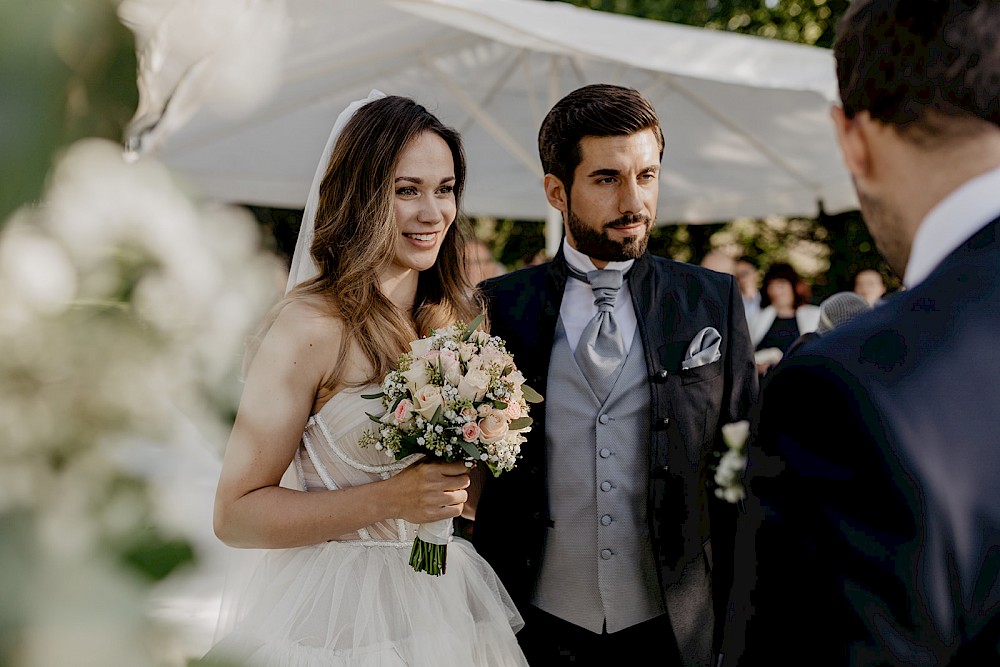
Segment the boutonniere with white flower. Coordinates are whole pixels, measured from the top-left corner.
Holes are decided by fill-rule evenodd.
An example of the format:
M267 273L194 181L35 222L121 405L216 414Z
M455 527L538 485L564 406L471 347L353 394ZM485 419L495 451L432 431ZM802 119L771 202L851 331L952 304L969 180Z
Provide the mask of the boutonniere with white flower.
M727 451L721 456L715 472L714 479L716 484L715 495L731 503L736 503L746 498L746 491L743 484L742 479L746 464L745 444L750 434L750 424L747 419L727 424L721 427L723 439L727 447Z

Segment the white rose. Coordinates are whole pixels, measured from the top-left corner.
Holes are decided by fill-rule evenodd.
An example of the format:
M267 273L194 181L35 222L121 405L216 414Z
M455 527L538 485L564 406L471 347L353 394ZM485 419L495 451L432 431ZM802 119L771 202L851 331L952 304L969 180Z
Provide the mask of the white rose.
M408 388L412 394L416 392L418 388L422 387L428 383L429 379L427 364L423 361L415 360L407 371L400 373L406 380Z
M468 340L473 343L482 346L489 342L490 338L489 334L481 330L475 330L470 336Z
M516 369L507 374L504 378L515 386L519 387L525 382L525 378L520 371Z
M420 359L426 356L430 352L433 339L429 338L422 338L418 340L410 342L411 353L415 359Z
M433 385L424 385L417 390L413 395L414 403L414 411L426 420L430 420L432 418L439 407L443 406L443 398L441 392L441 388Z
M444 376L447 382L453 386L457 386L461 379L461 370L459 358L454 351L445 349L441 350L439 358Z
M748 438L750 433L750 424L748 420L742 420L735 422L726 424L721 427L722 436L725 442L730 449L737 451L742 451L744 444Z
M490 379L488 375L480 369L472 367L460 381L457 388L460 397L476 401L482 400L485 395L489 385Z
M476 349L475 345L468 342L459 343L459 358L464 362L469 362L475 353Z

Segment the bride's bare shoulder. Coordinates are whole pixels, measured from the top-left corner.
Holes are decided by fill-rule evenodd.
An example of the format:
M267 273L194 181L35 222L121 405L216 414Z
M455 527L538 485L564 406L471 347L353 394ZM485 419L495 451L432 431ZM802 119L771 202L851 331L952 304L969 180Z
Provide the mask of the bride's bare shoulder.
M335 304L316 296L309 295L290 299L279 306L276 322L281 321L287 326L298 328L342 328L342 323Z
M318 353L329 359L331 354L335 356L344 335L343 321L337 314L334 306L317 297L299 297L280 305L267 332L266 337L272 344L276 343L287 348L311 356Z

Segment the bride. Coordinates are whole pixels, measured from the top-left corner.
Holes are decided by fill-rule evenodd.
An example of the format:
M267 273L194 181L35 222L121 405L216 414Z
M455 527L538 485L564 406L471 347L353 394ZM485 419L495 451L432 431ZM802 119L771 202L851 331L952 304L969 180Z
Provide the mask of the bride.
M455 223L465 180L465 161L459 135L411 99L374 93L341 113L317 171L292 264L288 293L270 317L247 369L244 391L226 450L216 497L215 530L220 539L231 546L266 549L238 603L233 626L208 653L203 662L250 666L295 665L527 665L513 634L523 623L498 578L467 542L456 538L449 546L447 574L437 577L413 570L407 560L417 524L461 515L468 496L469 474L465 465L390 460L384 452L360 447L357 441L380 404L360 396L372 392L411 340L458 320L471 321L479 311L461 276L462 230Z

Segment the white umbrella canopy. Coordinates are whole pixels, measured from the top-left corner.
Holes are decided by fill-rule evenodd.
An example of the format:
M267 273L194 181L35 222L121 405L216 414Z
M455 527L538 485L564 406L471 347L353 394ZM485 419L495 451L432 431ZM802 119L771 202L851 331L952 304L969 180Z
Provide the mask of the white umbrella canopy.
M594 11L562 3L516 0L289 0L290 37L277 92L250 114L234 120L202 109L172 134L143 142L143 132L152 137L149 125L134 129L133 143L153 151L209 198L233 203L302 208L322 148L336 115L351 101L366 96L371 89L413 97L462 133L470 166L465 208L467 214L552 221L553 215L543 195L536 141L539 124L552 104L571 90L589 83L613 83L636 88L652 102L661 118L666 140L658 222L700 223L769 215L815 216L821 204L829 214L856 208L855 194L838 152L828 110L836 95L833 58L829 50ZM147 76L146 86L156 85L155 77Z

